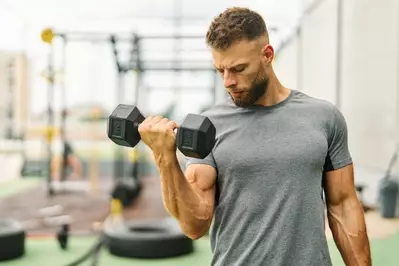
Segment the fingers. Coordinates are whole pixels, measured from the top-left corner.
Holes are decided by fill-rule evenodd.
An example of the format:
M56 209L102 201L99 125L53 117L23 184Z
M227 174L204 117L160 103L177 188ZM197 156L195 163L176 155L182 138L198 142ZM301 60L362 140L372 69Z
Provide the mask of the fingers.
M166 125L168 129L175 130L173 129L178 128L178 126L176 122L171 120L169 120Z
M169 130L173 131L174 129L178 127L177 123L164 117L160 116L149 116L144 120L140 126L143 129L162 130Z
M141 123L140 127L143 129L144 128L149 129L154 127L157 123L163 119L163 117L159 116L149 116Z
M161 116L148 116L143 122L142 124L146 126L152 127L158 123L162 120L165 119Z

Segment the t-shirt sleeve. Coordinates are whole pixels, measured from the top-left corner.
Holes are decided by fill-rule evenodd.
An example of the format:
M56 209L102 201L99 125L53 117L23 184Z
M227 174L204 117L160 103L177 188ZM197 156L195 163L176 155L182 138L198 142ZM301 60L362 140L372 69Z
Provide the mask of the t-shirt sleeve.
M342 113L337 109L339 108L334 107L332 117L329 122L328 139L328 152L325 160L324 171L326 172L331 171L342 168L352 163L352 160L348 145L348 134L347 125L344 117Z
M217 169L216 163L213 154L213 152L210 152L208 156L203 159L192 158L190 157L186 157L186 167L187 167L192 164L204 164L209 165Z

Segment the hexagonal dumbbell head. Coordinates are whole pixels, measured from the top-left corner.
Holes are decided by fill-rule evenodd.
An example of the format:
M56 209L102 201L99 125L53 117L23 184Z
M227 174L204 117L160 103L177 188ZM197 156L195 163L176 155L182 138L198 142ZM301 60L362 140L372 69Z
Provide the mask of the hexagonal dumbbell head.
M176 140L178 149L187 157L199 158L203 159L210 153L215 143L216 134L216 130L209 118L201 115L193 114L188 114L181 125L177 131Z
M115 143L119 145L128 147L132 147L136 146L141 139L138 129L139 124L144 121L145 118L142 114L137 107L131 105L119 104L116 108L111 114L108 119L108 137Z

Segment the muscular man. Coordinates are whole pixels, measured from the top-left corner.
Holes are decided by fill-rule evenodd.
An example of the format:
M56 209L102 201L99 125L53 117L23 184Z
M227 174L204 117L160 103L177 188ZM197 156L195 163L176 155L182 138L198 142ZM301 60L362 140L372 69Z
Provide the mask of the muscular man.
M148 117L139 128L142 139L153 151L161 177L163 199L166 208L178 221L184 233L192 239L200 239L211 227L210 236L213 254L212 265L291 266L332 266L325 233L325 205L329 224L336 244L346 265L366 266L371 265L370 251L363 210L356 195L351 155L348 149L347 127L343 115L330 103L309 96L296 90L284 87L277 78L272 66L274 51L270 44L266 25L261 16L255 12L245 8L230 8L215 18L210 26L206 36L207 44L211 49L215 67L219 72L230 97L202 113L211 119L217 129L217 141L210 155L204 159L189 159L185 173L180 169L176 155L176 142L173 130L179 125L163 117Z

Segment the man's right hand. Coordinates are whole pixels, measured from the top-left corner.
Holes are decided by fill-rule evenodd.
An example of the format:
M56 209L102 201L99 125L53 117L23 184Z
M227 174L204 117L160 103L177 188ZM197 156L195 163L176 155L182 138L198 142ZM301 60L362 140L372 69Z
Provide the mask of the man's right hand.
M149 116L141 123L138 129L142 141L147 145L148 145L155 155L161 154L165 154L176 153L176 135L174 131L178 126L177 123L161 116Z
M142 141L149 146L153 153L159 170L161 183L163 201L166 208L171 215L177 219L184 233L192 239L197 239L204 235L209 229L213 215L215 202L216 180L216 169L212 166L200 164L194 164L187 167L186 174L183 173L176 157L176 135L174 131L178 126L176 123L160 116L149 116L140 125L138 129Z

